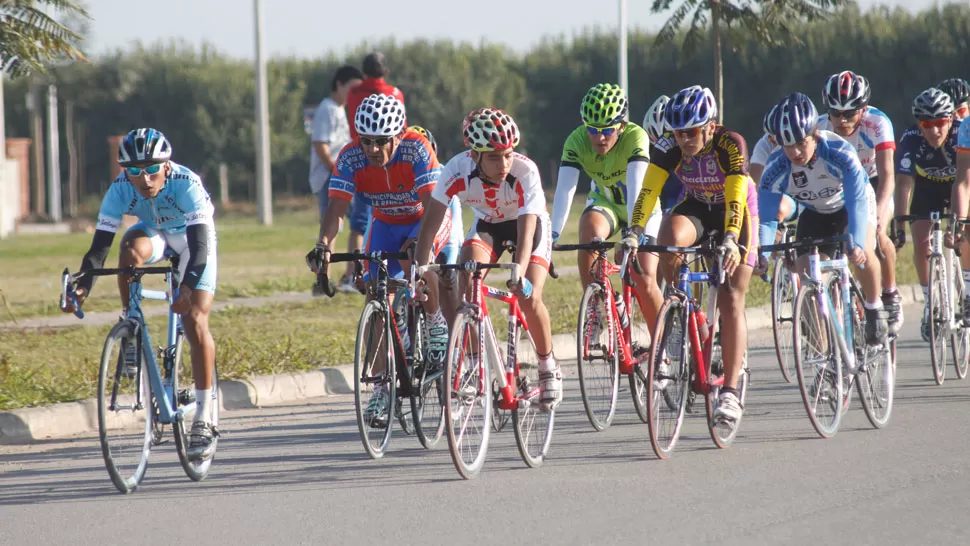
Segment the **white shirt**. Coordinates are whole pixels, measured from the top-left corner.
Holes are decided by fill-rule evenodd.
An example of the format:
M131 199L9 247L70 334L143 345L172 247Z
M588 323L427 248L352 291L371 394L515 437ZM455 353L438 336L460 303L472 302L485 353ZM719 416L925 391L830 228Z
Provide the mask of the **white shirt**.
M432 197L446 206L456 195L463 204L471 207L477 219L491 223L495 223L513 220L524 214L547 215L545 196L543 192L538 169L531 159L519 153L514 153L512 167L506 180L501 184L486 183L481 180L478 168L471 156L470 150L455 156L444 166L438 181L432 193Z
M335 159L343 147L351 141L349 125L345 109L328 96L319 105L314 115L311 127L311 138L312 142L328 143L331 158ZM319 157L311 142L309 179L312 192L316 193L324 189L330 177L331 172Z
M765 166L770 155L777 147L777 145L773 145L770 140L768 134L764 134L758 141L751 153L749 163L755 165L760 165Z
M895 150L896 146L892 123L886 114L874 107L868 106L862 116L856 131L852 134L842 138L852 144L855 149L864 169L870 178L878 175L875 160L876 152L885 149ZM819 117L818 129L835 132L827 113Z

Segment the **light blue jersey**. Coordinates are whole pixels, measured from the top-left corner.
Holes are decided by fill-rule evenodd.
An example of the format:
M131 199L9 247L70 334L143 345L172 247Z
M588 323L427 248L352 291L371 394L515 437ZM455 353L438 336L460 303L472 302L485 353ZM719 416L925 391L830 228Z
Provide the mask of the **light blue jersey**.
M814 158L804 167L793 165L781 148L775 150L769 157L759 186L760 240L762 245L773 244L777 227L777 212L783 195L789 195L808 209L824 214L831 214L847 208L849 229L855 247L863 248L866 240L868 220L870 215L867 191L870 187L869 177L864 169L855 148L848 142L830 131L818 131L817 149Z
M188 168L171 161L171 172L159 194L155 198L149 199L142 197L123 172L114 180L104 198L99 213L97 229L114 233L121 227L122 216L126 214L136 216L140 223L148 227L171 233L183 233L188 225L205 224L214 230L214 208L210 197L199 176Z

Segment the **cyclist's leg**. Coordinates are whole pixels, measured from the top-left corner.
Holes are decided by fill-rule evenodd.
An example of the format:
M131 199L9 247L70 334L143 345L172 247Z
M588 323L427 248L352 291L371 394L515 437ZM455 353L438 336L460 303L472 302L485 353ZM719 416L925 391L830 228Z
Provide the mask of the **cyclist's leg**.
M877 218L875 194L871 186L867 186L868 208L868 220L866 240L864 246L866 258L866 266L862 268L854 267L854 275L859 279L863 292L866 317L866 340L868 344L878 344L884 339L888 331L888 326L881 295L882 295L881 267L873 267L879 261L876 254L877 236Z
M579 234L580 243L588 243L597 237L603 240L609 239L619 228L621 224L613 205L601 194L594 191L589 196L586 207L580 219ZM595 258L595 252L579 251L577 255L577 261L582 284L584 287L592 281L590 270Z
M164 256L165 246L165 241L159 230L150 227L141 221L130 227L123 236L120 248L118 268L123 268L131 266L137 267L160 260ZM127 309L129 296L129 277L119 274L117 281L123 309Z
M544 284L547 279L552 247L551 222L548 216L541 216L537 219L531 257L525 276L532 285L532 293L529 298L517 293L517 299L529 325L537 351L541 394L541 402L546 410L554 409L562 400L562 375L561 370L553 354L551 326L548 310L542 298Z
M758 220L750 205L745 209L740 231L737 241L742 250L741 263L732 274L729 281L718 288L718 306L721 323L721 344L724 367L724 392L732 393L738 398L737 388L747 347L747 328L744 310L746 293L757 258L757 244ZM724 206L716 210L719 214L711 214L704 218L706 230L722 229L724 219Z
M431 282L427 284L427 299L421 304L427 316L428 338L428 357L433 365L441 365L444 361L448 340L448 322L439 304L439 296L440 276L438 276L439 282ZM431 255L436 257L448 242L452 229L451 208L446 213L436 234ZM410 231L402 251L416 242L420 223L416 223ZM399 263L403 269L410 269L410 261L403 260Z
M649 253L643 252L636 256L643 273L638 275L634 270L632 276L634 280L634 291L641 306L641 312L647 325L648 331L653 332L659 310L658 302L662 302L663 296L660 290L657 273L660 256L656 253ZM655 244L664 215L657 209L647 222L644 231L647 244Z

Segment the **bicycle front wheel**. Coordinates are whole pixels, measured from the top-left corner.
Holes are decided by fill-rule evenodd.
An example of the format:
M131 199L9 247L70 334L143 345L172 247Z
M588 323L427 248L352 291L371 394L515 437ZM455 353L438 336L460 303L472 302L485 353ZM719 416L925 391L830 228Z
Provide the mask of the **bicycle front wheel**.
M478 311L466 307L458 313L451 331L444 380L446 427L450 454L458 472L465 479L474 478L484 465L491 428L490 420L492 411L491 378L491 365L486 356L486 349L481 342L479 331L485 324L475 316Z
M634 373L628 375L631 394L636 412L641 421L646 424L649 419L646 384L644 380L648 372L650 351L650 332L638 302L634 296L631 301L629 312L631 326L629 343L632 356L636 362Z
M949 318L945 314L944 301L947 296L945 282L942 255L934 254L929 257L929 275L928 294L930 345L930 353L934 379L937 385L942 385L945 380L946 356L946 343L947 345Z
M819 288L815 283L804 283L796 295L793 322L793 341L795 368L801 395L808 417L814 429L822 438L830 438L837 433L842 415L843 386L842 371L834 329L831 323L830 313L825 313L819 303Z
M780 254L775 261L771 292L771 299L772 325L776 355L782 375L786 382L791 383L795 375L792 333L793 329L794 303L796 294L791 272L786 266L784 255Z
M440 366L432 366L427 357L424 334L426 323L425 313L419 309L414 311L415 316L411 336L412 365L412 371L410 395L411 411L415 431L422 446L428 449L433 448L439 441L444 431L444 414L443 371Z
M515 387L516 396L519 402L516 408L512 410L512 421L517 447L524 462L530 467L535 468L543 463L552 439L556 411L543 411L540 406L541 394L537 353L527 333L521 330L516 351L518 362L518 374Z
M577 361L579 381L583 403L588 419L595 430L602 431L610 426L614 417L618 393L619 374L618 325L614 322L607 292L600 284L592 283L585 287L579 310L577 329Z
M143 352L126 351L130 347L140 347L135 324L125 319L112 328L105 341L101 358L98 386L98 415L99 437L106 468L113 483L120 492L129 493L137 488L145 475L153 439L152 419L147 408L152 408L150 383ZM126 352L130 355L126 362Z
M395 414L394 407L397 401L396 384L396 365L390 332L389 316L385 307L381 302L374 300L366 303L359 322L356 340L354 369L355 379L354 392L357 424L362 442L366 452L372 458L380 458L384 456L390 442L392 425L391 420Z
M951 255L951 284L954 289L952 292L951 307L954 311L956 327L952 333L950 341L955 370L958 378L962 379L966 378L970 361L970 330L963 325L965 294L965 290L960 263L956 256Z
M179 337L174 354L175 360L173 370L176 399L173 403L177 409L183 410L182 416L173 423L173 430L175 439L176 449L180 463L187 476L194 481L200 481L206 478L214 458L218 443L218 436L213 438L213 455L203 460L192 460L187 455L189 434L198 408L198 400L195 400L195 385L194 376L190 365L183 370L181 359L181 337ZM218 374L218 367L214 365L210 390L211 394L209 402L210 423L214 427L218 427L220 408ZM180 389L181 384L186 387Z
M714 420L714 414L721 389L721 387L713 384L715 379L719 379L723 384L724 370L723 356L720 348L721 330L720 326L723 321L719 318L711 323L711 329L709 335L713 337L715 346L708 364L708 375L712 383L705 398L705 406L707 415L709 433L712 440L718 448L725 449L732 444L739 431L743 415L731 424ZM749 373L747 361L747 354L745 351L737 384L738 399L743 408L749 384Z
M666 459L674 449L683 425L687 399L690 389L690 360L687 333L687 308L684 301L676 296L667 299L660 311L653 336L654 340L647 383L648 423L652 448L659 458Z

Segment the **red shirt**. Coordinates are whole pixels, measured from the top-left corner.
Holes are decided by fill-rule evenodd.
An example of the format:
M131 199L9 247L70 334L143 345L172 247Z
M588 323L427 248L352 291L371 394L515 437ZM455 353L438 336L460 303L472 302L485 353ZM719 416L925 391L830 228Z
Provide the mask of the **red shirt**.
M348 93L346 106L350 129L351 138L355 140L358 136L356 129L354 120L356 111L365 98L373 94L383 94L392 96L404 103L404 97L402 92L396 87L385 82L383 78L368 78L363 80L360 84L350 89Z

